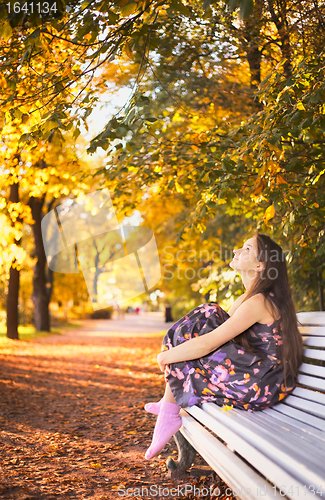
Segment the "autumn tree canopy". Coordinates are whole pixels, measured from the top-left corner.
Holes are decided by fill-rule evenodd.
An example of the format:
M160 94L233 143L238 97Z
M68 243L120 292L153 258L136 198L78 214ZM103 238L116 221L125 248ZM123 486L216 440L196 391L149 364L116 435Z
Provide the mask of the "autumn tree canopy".
M174 264L177 268L177 250L205 247L211 256L217 244L230 249L256 227L269 233L287 249L296 301L299 307L315 308L318 301L323 308L324 250L324 133L325 129L324 88L324 4L316 0L242 0L188 1L174 0L65 1L48 2L48 7L39 13L37 2L10 2L0 7L0 75L1 171L2 187L0 195L1 221L6 237L2 243L0 263L4 283L15 283L12 302L17 304L18 272L27 255L23 239L24 227L32 226L35 248L33 299L39 328L50 325L46 316L53 276L47 271L40 239L40 221L47 211L55 206L61 198L96 188L108 187L113 195L117 213L128 215L136 208L141 208L144 220L161 235L161 245L174 241ZM108 159L94 171L85 170L75 154L74 143L80 139L83 127L103 94L126 86L133 88L132 97L88 145L88 153L106 150ZM224 290L224 300L229 292L240 293L237 281L224 276L223 269L231 255L223 255L204 266L214 266L213 276L194 277L185 283L198 293L213 293L214 289ZM168 222L169 233L158 230L165 225L163 207L166 202L177 209L174 223ZM176 287L164 276L166 292ZM184 269L193 265L185 261Z

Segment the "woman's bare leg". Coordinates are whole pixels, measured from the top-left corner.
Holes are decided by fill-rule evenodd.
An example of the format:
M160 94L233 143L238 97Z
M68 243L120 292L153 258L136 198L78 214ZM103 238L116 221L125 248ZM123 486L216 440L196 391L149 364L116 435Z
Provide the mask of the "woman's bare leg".
M165 391L163 399L166 402L174 403L177 404L172 392L169 386L169 384L167 381Z
M164 395L162 398L159 402L151 402L146 404L144 408L147 412L152 413L158 415L160 410L161 404L163 402L171 402L176 404L175 398L174 397L170 389L168 382L167 381Z

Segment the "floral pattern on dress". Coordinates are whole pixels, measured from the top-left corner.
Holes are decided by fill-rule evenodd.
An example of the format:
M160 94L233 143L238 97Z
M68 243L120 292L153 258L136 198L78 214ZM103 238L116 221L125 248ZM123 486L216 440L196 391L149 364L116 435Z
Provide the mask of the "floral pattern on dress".
M264 352L264 357L248 351L232 339L204 357L185 362L171 363L170 372L164 376L169 384L176 401L182 408L205 402L213 402L226 408L230 406L249 411L265 409L279 402L291 392L295 386L293 378L288 378L289 385L284 387L284 378L281 360L282 338L274 322L267 324L256 323L246 330L246 336L254 347ZM163 340L162 350L167 350L186 341L214 330L230 317L217 303L206 303L195 308L170 327Z

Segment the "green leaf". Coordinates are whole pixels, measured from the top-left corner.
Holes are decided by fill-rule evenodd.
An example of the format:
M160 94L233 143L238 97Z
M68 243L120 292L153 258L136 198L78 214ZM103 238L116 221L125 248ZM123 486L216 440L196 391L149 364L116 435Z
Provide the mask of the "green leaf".
M34 43L36 39L40 37L40 28L37 28L26 38L24 42L26 47Z
M76 127L73 133L73 139L76 140L79 136L81 132L79 128L77 127Z
M145 120L150 122L152 123L157 121L157 118L150 116L149 117L145 117Z
M23 133L19 139L19 144L23 143L28 142L31 140L31 135L27 133L24 134Z
M0 31L0 37L2 37L6 43L9 40L12 34L12 30L11 26L9 22L8 22L1 26Z
M114 24L118 21L119 17L118 15L110 10L108 16L108 20L109 24ZM111 47L111 44L108 44L109 47Z
M87 8L92 2L93 4L93 0L86 0L82 3L81 8L82 10Z
M234 11L239 3L241 1L239 0L228 0L228 6L230 10L230 11Z
M242 20L246 19L248 17L252 14L254 5L254 0L241 0L240 5L240 9L239 18Z
M134 13L138 8L138 4L134 2L130 2L132 3L129 3L120 8L121 10L121 14L126 17Z
M58 128L59 125L57 121L49 120L47 122L46 121L42 128L44 133L48 132L56 128Z
M171 7L175 10L188 17L191 17L192 15L190 10L181 2L174 0L171 3Z
M139 107L147 105L150 103L150 99L147 96L141 95L138 99L133 105Z
M211 2L211 0L204 0L203 3L203 8L205 12L206 13L210 6Z

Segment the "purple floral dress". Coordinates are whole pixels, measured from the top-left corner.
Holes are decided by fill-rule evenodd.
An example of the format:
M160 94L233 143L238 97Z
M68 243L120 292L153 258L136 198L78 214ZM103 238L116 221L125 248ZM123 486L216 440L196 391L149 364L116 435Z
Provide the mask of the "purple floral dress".
M247 410L261 410L274 405L280 401L294 389L295 384L292 378L287 377L287 387L284 386L284 381L282 365L280 358L282 341L274 322L267 324L256 323L246 331L246 335L250 342L258 349L264 350L266 358L249 352L243 347L232 340L224 344L214 351L203 357L186 362L179 362L170 364L170 373L166 377L176 401L182 408L206 402L215 402L218 406L234 407ZM162 350L167 350L190 339L212 331L226 321L230 316L217 303L206 303L195 308L174 324L168 331L163 340Z

